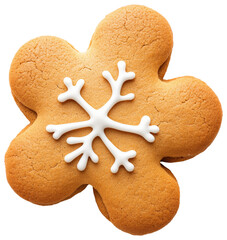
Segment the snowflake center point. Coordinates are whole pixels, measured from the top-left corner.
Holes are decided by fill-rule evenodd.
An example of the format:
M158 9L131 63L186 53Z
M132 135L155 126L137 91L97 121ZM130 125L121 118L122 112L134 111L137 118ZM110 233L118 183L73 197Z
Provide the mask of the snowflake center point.
M107 121L106 121L108 117L107 116L104 112L105 111L99 110L95 110L91 117L91 126L93 129L93 130L97 132L97 136L98 135L99 131L100 133L103 132L107 125Z

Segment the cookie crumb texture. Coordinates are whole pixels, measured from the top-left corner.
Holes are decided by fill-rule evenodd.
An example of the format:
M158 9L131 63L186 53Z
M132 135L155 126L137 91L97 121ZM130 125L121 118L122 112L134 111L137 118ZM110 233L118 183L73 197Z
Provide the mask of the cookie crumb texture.
M80 192L89 184L93 185L95 198L98 206L103 215L117 227L126 232L139 235L154 232L169 223L176 213L179 205L179 188L176 180L171 172L160 164L161 161L175 162L191 158L203 151L209 146L215 137L221 124L222 112L219 100L211 89L203 82L193 77L182 77L169 80L163 80L170 58L173 43L171 30L166 20L156 12L146 7L133 5L121 8L110 14L99 24L93 36L89 47L86 53L80 53L65 41L56 37L40 37L30 41L20 48L13 60L10 71L10 83L13 95L18 106L31 123L13 140L6 154L5 161L8 182L17 194L27 200L40 205L47 205L54 204L69 198ZM65 156L81 146L67 144L66 140L70 137L82 137L88 135L92 129L88 127L64 133L58 140L53 139L52 134L45 130L50 123L55 125L89 120L89 114L74 101L70 100L63 102L57 101L59 95L67 91L63 79L67 77L71 79L74 87L80 78L85 80L81 95L86 102L95 109L99 109L107 103L112 93L110 85L102 75L105 70L112 74L113 79L117 80L118 74L117 62L125 61L127 72L135 72L134 80L126 82L121 90L121 95L135 93L135 98L131 101L122 101L118 103L110 110L108 117L123 124L138 125L143 116L148 116L151 120L152 125L157 125L160 130L153 143L148 142L142 136L106 128L104 133L115 146L125 152L132 149L136 151L136 156L128 160L134 165L134 171L128 172L122 165L114 175L110 170L114 162L114 157L103 143L99 137L95 138L92 144L93 151L99 158L98 163L88 161L85 171L80 171L76 168L81 155L69 163L64 162Z

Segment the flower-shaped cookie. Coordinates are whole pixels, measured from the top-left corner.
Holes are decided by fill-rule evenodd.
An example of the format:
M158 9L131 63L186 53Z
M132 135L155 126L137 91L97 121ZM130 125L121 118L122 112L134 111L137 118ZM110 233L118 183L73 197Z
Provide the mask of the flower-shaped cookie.
M170 80L163 80L170 58L172 47L172 32L166 20L156 12L148 8L140 6L127 6L108 15L99 25L96 30L86 53L80 53L64 40L54 37L39 37L25 44L17 53L11 66L10 75L10 83L15 101L30 123L12 142L6 154L6 163L7 179L14 190L22 197L34 203L43 205L54 204L69 198L83 190L89 184L93 186L95 199L102 214L121 230L134 234L143 234L155 231L166 225L173 217L177 211L179 203L179 188L176 180L170 171L161 165L160 161L174 162L191 158L205 150L214 139L220 126L222 115L221 107L217 97L205 83L193 77L183 77Z

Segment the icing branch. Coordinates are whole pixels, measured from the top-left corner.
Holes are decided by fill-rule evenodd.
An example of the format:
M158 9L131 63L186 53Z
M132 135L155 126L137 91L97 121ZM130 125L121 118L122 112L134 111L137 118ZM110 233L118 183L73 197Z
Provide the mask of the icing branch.
M108 101L101 109L104 109L105 112L108 113L116 103L123 101L132 100L134 99L134 94L132 93L130 93L124 96L121 95L121 89L125 81L131 80L135 78L135 73L133 72L127 72L125 71L126 67L126 65L124 61L119 61L118 64L119 75L117 80L115 81L109 71L103 71L102 76L108 81L111 86L112 91L112 95L110 99Z
M70 153L65 156L65 160L68 164L69 163L82 154L82 156L79 161L77 165L78 170L82 171L86 168L89 156L93 162L96 163L97 163L99 159L97 155L94 152L92 148L92 143L95 137L96 137L96 133L95 135L93 130L91 133L86 136L82 137L71 137L67 139L67 143L71 145L72 144L83 143L81 147Z
M89 120L87 121L77 122L64 124L54 125L49 125L46 127L46 131L50 133L54 132L53 133L53 138L57 140L58 139L64 134L70 131L79 129L89 127L91 126L91 121Z
M85 170L89 158L95 163L97 163L99 159L92 149L92 145L93 141L96 137L100 137L103 142L114 157L115 159L114 163L111 168L111 173L117 173L120 166L123 166L126 170L130 172L134 170L134 165L128 161L136 156L136 152L132 150L125 152L118 149L107 137L104 132L105 128L114 129L139 135L149 142L154 142L155 138L151 133L155 134L159 132L158 126L154 125L150 125L151 119L147 116L143 116L139 124L137 125L130 125L124 124L114 121L108 117L108 113L115 104L122 101L131 100L134 98L134 94L131 93L124 96L121 95L121 89L124 83L135 78L135 74L132 72L126 72L126 66L125 62L121 61L118 64L119 75L117 80L115 81L112 76L108 71L103 71L103 77L110 83L112 90L112 95L111 97L104 106L97 110L90 106L83 98L80 93L80 92L84 84L84 79L79 79L74 87L71 79L66 77L63 81L67 88L67 91L59 95L58 99L60 102L64 102L68 100L73 100L79 104L90 116L90 120L79 122L56 125L49 125L45 128L48 132L53 133L53 138L57 140L64 134L73 130L89 127L93 128L92 132L85 136L81 137L69 137L66 142L71 145L74 144L82 143L82 146L65 156L65 161L69 163L81 155L80 159L77 166L78 170L82 171Z
M159 132L159 130L158 126L155 125L151 125L150 127L150 117L147 116L143 116L139 125L129 125L120 123L109 119L109 128L110 128L122 131L136 134L141 136L146 140L149 142L153 142L155 141L155 137L150 133L154 133L155 134Z
M66 86L68 90L67 91L63 93L58 96L58 101L60 102L64 102L68 100L73 100L79 104L89 115L93 113L96 110L88 104L82 97L80 93L81 90L84 84L84 80L82 79L78 80L75 86L73 86L72 81L70 78L66 77L65 79L64 77L64 83Z
M100 137L105 144L109 151L111 152L115 159L115 161L111 168L111 172L113 173L117 173L121 165L125 167L125 168L128 172L132 172L134 169L134 165L128 161L130 158L134 158L136 155L136 151L132 150L125 152L122 151L117 148L107 137L104 132L100 135Z

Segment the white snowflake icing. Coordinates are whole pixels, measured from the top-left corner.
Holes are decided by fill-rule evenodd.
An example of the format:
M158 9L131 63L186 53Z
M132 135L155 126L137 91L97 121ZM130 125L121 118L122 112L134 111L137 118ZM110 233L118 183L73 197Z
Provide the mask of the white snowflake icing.
M86 102L81 95L80 92L84 84L84 79L79 79L74 87L71 79L67 77L63 80L68 90L58 96L58 102L64 102L68 100L73 100L79 104L89 115L90 119L86 121L55 125L49 125L45 128L48 132L53 133L53 138L57 140L64 134L73 130L90 127L93 129L88 135L81 137L69 137L67 140L68 145L82 143L82 146L65 156L64 160L69 163L79 156L82 155L77 165L78 170L82 171L85 170L89 158L95 163L97 163L99 159L93 150L92 145L93 141L96 137L100 138L111 153L115 159L114 163L111 168L111 173L117 173L120 166L124 166L126 170L130 172L134 170L134 165L128 160L136 156L136 151L132 150L125 152L120 150L109 140L104 131L106 128L115 129L121 131L132 133L142 136L147 142L154 142L155 138L151 133L155 134L159 132L159 127L155 125L150 125L150 116L143 116L139 124L137 125L129 125L120 123L113 120L108 117L109 112L118 102L130 100L134 100L134 94L131 93L124 96L121 95L121 89L124 83L135 78L135 72L125 72L126 65L124 61L119 61L118 66L119 74L117 80L114 80L112 76L108 71L104 71L102 74L104 78L108 81L112 89L112 95L105 105L98 109L95 109Z

